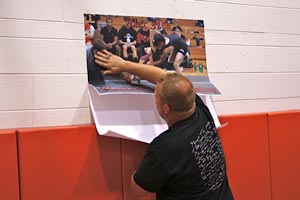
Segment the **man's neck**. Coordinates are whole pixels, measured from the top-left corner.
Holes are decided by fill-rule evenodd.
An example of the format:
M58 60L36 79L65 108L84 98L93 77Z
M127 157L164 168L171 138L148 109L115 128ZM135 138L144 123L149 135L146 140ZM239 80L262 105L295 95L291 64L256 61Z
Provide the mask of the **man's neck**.
M188 118L189 117L194 113L195 109L195 105L188 111L184 112L180 112L172 111L165 121L166 121L166 122L168 126L169 127L173 126L176 123L183 120Z

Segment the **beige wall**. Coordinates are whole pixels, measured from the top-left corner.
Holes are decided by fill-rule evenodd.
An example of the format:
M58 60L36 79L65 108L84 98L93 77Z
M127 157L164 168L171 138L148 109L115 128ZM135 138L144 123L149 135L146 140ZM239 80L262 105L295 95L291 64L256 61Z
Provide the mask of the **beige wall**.
M41 0L21 1L14 0L1 2L0 11L0 94L0 128L34 127L79 124L87 124L92 122L87 91L87 82L83 25L83 13L167 17L191 19L203 19L205 23L207 63L211 81L222 91L223 95L212 97L218 114L248 113L300 109L300 66L299 62L300 54L300 0L287 1L275 0L262 1L230 0L204 1L181 0L147 1L138 0L116 1L92 0L88 1L74 0L55 0L51 1Z

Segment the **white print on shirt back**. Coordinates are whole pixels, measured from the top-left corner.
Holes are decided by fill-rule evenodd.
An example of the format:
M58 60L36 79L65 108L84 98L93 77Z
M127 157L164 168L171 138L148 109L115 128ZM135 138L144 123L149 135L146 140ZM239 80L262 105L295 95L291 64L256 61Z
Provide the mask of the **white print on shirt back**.
M216 129L212 122L208 122L205 127L203 127L198 136L195 140L190 142L192 149L192 153L193 153L198 166L200 169L201 176L205 183L204 183L210 190L214 190L220 187L224 180L225 175L225 171L224 156L221 144L216 132Z

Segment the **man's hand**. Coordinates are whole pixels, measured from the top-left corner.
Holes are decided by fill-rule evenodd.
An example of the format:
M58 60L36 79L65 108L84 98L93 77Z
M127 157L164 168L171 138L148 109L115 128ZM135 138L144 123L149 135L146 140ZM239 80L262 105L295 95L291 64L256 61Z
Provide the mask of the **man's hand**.
M143 77L143 79L147 80L152 83L156 84L156 83L160 76L168 72L160 68L154 66L143 64L127 61L123 60L121 57L114 55L106 50L102 50L101 52L99 51L94 55L95 59L95 63L107 69L104 73L105 74L118 74L122 72L127 72L131 74L135 75L139 77Z
M104 51L98 51L95 55L95 63L107 69L104 73L105 74L117 74L124 71L124 69L122 68L125 64L127 62L120 57L114 55L106 50L102 50Z

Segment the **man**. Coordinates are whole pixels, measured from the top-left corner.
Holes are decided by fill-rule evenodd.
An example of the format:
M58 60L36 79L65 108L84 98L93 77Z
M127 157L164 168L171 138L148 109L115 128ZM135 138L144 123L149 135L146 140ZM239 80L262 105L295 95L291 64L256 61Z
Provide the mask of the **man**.
M130 17L124 17L124 20L125 24L120 28L118 36L119 40L119 44L120 43L122 47L123 57L126 60L128 60L128 51L129 49L132 53L133 60L134 62L138 62L138 59L136 46L137 40L136 42L137 37L137 33L131 24L132 22Z
M178 24L176 27L175 25L172 29L173 34L175 34L182 38L185 42L186 40L186 39L184 35L182 33L183 30L182 29Z
M95 40L99 39L103 40L103 36L101 32L102 30L101 25L102 21L101 23L101 18L99 17L98 16L95 20L94 28L95 26L95 28L93 41L97 41Z
M160 68L142 64L126 61L106 51L95 54L96 62L101 65L112 73L128 72L139 76L151 82L156 84L155 91L155 102L158 112L168 125L168 129L162 133L151 142L139 167L134 173L132 177L132 190L137 194L145 194L146 191L151 192L156 192L156 200L232 200L233 198L227 176L224 156L220 139L219 139L213 119L209 111L200 98L195 93L193 85L187 78L177 73L164 71Z
M186 43L182 38L175 34L171 34L166 36L164 36L161 34L155 34L154 37L153 41L152 41L154 46L158 49L163 49L163 52L160 60L156 62L156 65L162 64L160 63L166 60L166 56L170 55L170 60L172 63L174 59L174 61L173 65L174 69L177 73L182 73L182 70L180 69L180 65L183 61L188 51L188 47Z
M107 49L114 54L120 56L120 52L121 50L119 45L118 44L118 31L117 29L113 27L113 22L112 18L108 17L106 20L106 23L107 25L101 29L101 34L103 35L103 39L106 44Z
M139 58L140 58L146 54L146 48L150 47L150 39L149 34L150 36L150 31L148 26L148 22L147 20L143 20L142 22L142 26L137 32L137 54Z
M97 51L101 51L104 49L106 49L106 44L100 39L96 39L98 40L95 40L92 47L86 50L87 65L88 79L88 83L93 85L95 86L99 86L104 84L104 78L102 74L102 72L103 68L99 65L95 63L95 59L94 57Z
M136 46L137 42L137 33L133 27L132 26L132 19L129 17L124 17L123 19L125 23L120 29L118 34L119 42L119 43L122 48L122 53L123 57L125 60L129 60L129 53L132 53L132 59L134 62L138 62L137 50ZM121 75L125 81L129 84L134 85L138 85L140 81L139 77L134 76L127 72L122 72Z

